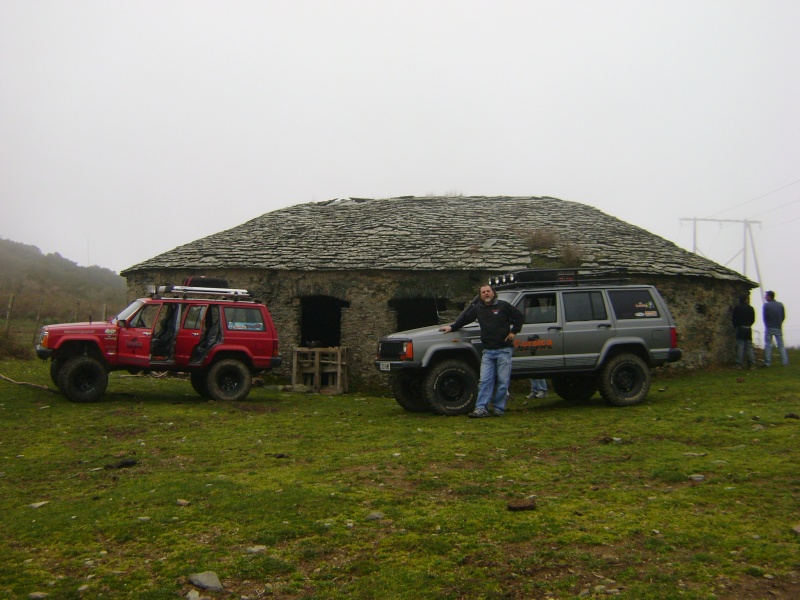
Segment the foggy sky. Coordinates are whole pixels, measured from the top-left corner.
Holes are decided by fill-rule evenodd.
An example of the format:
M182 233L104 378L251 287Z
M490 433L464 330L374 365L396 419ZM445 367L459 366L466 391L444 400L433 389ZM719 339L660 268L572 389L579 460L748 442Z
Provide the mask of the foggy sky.
M755 247L743 265L744 226L739 222L699 222L696 248L709 258L762 281L786 303L789 319L784 329L788 342L800 345L800 291L794 259L800 252L800 6L795 0L591 1L240 1L70 1L0 0L0 236L58 253L82 265L95 264L118 271L170 249L282 207L334 198L440 194L549 196L584 203L692 249L694 228L681 217L751 222Z

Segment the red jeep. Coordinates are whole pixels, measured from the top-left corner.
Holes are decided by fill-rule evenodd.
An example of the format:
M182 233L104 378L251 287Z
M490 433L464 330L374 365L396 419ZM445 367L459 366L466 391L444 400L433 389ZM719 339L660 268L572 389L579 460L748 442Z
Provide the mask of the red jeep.
M148 297L137 299L110 321L51 325L42 328L36 348L37 355L44 360L51 359L50 376L62 393L74 402L92 402L102 398L108 383L108 371L127 370L132 373L155 371L188 372L193 389L203 397L221 401L238 401L247 397L252 385L252 375L279 366L278 336L268 308L244 289L228 289L225 280L194 278L179 286L150 286ZM199 280L203 287L193 285Z

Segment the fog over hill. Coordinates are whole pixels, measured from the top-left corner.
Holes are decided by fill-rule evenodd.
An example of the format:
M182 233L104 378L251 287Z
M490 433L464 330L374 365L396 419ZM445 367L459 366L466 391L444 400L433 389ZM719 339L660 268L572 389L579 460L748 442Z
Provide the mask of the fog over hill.
M57 253L43 254L38 247L0 238L0 306L4 318L13 297L12 319L35 319L39 317L42 322L98 320L112 316L126 306L126 280L109 269L96 266L82 267Z

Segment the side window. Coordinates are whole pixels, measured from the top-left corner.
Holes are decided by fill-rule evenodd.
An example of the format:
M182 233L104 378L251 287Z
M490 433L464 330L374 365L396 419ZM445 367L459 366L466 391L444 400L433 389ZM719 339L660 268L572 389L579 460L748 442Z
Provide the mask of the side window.
M157 314L161 305L159 304L147 304L138 312L130 323L130 327L152 329L155 323Z
M206 306L197 306L195 305L188 308L183 327L184 329L195 330L202 329Z
M241 307L224 307L225 320L228 330L247 331L265 331L265 327L261 311L257 308Z
M612 307L616 318L621 320L628 319L658 318L660 315L656 304L649 289L637 289L635 290L614 290L608 292Z
M533 294L529 294L524 297L521 307L521 309L525 317L525 323L533 324L550 323L554 323L558 321L556 294L552 292L551 293Z
M589 291L585 292L580 292L564 293L563 298L566 321L581 321L604 320L608 318L602 292L598 291Z

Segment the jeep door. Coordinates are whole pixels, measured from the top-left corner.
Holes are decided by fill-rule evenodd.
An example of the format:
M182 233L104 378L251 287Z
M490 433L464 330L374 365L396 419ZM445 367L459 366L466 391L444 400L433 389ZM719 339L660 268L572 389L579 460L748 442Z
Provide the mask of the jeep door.
M562 298L564 310L564 352L565 368L572 369L584 367L588 369L594 368L607 340L615 336L615 328L608 310L604 292L599 290L562 291Z
M525 318L523 326L519 334L515 338L512 366L515 376L521 373L534 375L538 371L560 370L564 367L563 329L557 291L545 292L527 293L517 302L517 307L523 314Z
M119 365L148 366L150 361L151 341L155 325L158 321L158 314L161 307L160 302L146 304L136 313L128 319L125 326L119 330L118 341L118 359Z
M175 350L174 357L176 365L187 365L193 350L198 346L204 331L204 323L206 312L208 305L204 304L184 306L185 315L177 336L175 343Z

